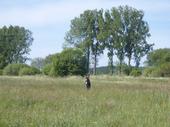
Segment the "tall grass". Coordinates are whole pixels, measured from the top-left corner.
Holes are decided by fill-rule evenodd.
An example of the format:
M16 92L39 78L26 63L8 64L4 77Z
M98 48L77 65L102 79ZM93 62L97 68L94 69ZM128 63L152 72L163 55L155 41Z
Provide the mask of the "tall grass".
M47 77L6 77L2 76L0 79L0 127L170 127L170 79L160 78L142 78L122 77L100 76L95 76L91 77L92 86L92 90L86 90L83 83L84 79L80 77L51 78Z

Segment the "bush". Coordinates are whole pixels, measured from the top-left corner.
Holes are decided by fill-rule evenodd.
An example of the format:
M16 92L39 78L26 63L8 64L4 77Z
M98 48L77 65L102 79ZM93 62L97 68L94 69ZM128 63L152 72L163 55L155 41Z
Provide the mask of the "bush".
M133 69L130 74L130 75L135 77L140 76L142 75L142 71L139 69Z
M21 69L20 68L19 75L23 76L21 75L33 75L40 74L40 70L34 67L25 67Z
M157 77L170 77L170 63L165 63L163 64L158 67L152 72L152 76Z
M59 76L76 75L83 75L81 76L85 75L87 70L86 69L86 58L82 51L79 49L73 48L69 48L71 49L66 49L59 54L56 55L52 62L52 68L50 70L50 75L53 76Z
M23 68L26 67L30 67L28 65L24 64L10 64L6 66L3 71L3 75L11 75L15 76L19 75L19 71Z
M147 77L151 77L153 73L153 72L155 69L155 67L147 67L149 68L145 68L143 72L143 75Z
M3 70L0 69L0 75L4 74L3 73Z
M127 75L129 75L132 70L132 67L130 67L125 63L123 63L121 67L121 73ZM118 62L116 65L116 71L119 75L120 73L120 64Z
M130 75L131 71L132 71L132 67L130 67L127 65L123 65L122 68L124 74L126 75Z
M48 64L43 68L42 72L43 70L43 74L47 75L51 75L50 74L52 68L52 65L50 64Z
M161 64L161 65L156 67L146 68L144 71L144 76L148 76L146 77L150 76L155 77L170 77L170 63L163 63L165 64Z

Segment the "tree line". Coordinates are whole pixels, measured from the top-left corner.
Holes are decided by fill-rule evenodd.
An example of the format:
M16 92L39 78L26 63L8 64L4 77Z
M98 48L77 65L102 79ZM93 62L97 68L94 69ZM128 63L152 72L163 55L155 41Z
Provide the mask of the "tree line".
M103 9L99 10L87 10L85 11L77 17L74 18L71 22L70 29L65 36L65 40L64 47L74 47L81 48L84 52L86 56L87 60L86 67L89 72L90 56L91 56L94 62L93 74L96 74L96 68L98 56L103 53L104 49L108 50L109 65L110 67L111 73L113 73L113 57L114 55L118 58L120 67L119 70L120 74L122 71L122 66L125 61L125 58L128 58L128 66L131 67L131 60L134 59L136 67L139 67L141 58L145 55L152 50L153 44L149 44L147 41L147 38L150 37L149 29L149 25L144 19L144 12L128 6L120 6L117 8L114 7L110 10L103 11Z
M32 32L24 27L10 25L9 27L5 26L0 29L0 74L15 75L27 75L38 74L42 73L46 75L55 76L80 75L84 75L91 71L90 64L93 63L93 74L96 74L96 70L97 62L99 57L104 51L105 49L109 50L107 55L109 59L108 65L111 74L113 74L115 68L114 63L115 61L113 56L117 56L118 62L116 68L120 74L124 72L129 75L135 75L137 76L142 74L141 70L145 76L170 76L170 49L158 49L152 51L153 45L148 43L147 40L150 36L148 23L144 19L144 12L128 6L120 6L109 10L102 10L104 9L96 10L87 10L85 11L77 17L74 18L71 22L70 28L67 32L65 36L65 41L63 44L64 49L61 53L57 53L49 55L45 58L36 58L31 60L31 66L25 65L25 61L29 59L27 56L30 51L30 47L33 41ZM146 67L144 68L139 68L141 58L147 54ZM131 64L132 58L136 64L134 68Z

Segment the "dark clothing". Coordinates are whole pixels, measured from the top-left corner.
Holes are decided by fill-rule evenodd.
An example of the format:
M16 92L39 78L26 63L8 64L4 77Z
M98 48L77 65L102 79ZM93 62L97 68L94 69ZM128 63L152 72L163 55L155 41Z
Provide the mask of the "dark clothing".
M90 78L86 78L85 84L87 89L90 89L91 87L91 83L89 79Z

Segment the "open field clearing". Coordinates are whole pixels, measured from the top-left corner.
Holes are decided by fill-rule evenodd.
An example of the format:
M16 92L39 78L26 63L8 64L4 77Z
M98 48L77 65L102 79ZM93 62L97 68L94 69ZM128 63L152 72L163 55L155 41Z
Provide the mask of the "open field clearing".
M170 79L166 78L143 78L121 77L101 76L91 77L92 86L91 90L86 90L84 86L84 78L80 77L52 78L40 76L28 77L16 77L0 76L0 127L170 127Z

